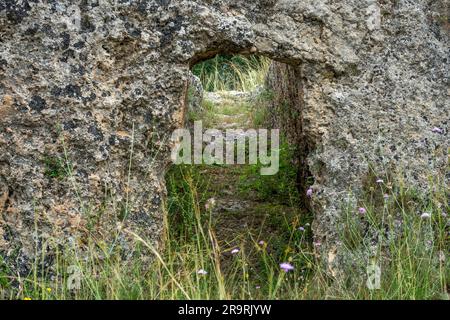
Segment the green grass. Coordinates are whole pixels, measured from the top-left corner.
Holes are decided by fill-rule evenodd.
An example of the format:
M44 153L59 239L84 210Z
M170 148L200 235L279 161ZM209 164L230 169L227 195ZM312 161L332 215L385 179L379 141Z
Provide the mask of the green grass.
M345 208L340 227L340 236L348 255L359 261L366 261L369 251L371 260L382 268L381 289L371 291L364 287L354 290L344 285L340 290L342 296L351 299L448 299L448 288L450 265L447 257L450 246L449 231L449 221L446 215L449 208L445 206L448 196L445 186L435 182L434 193L430 196L424 196L402 183L400 179L395 180L391 177L386 177L383 183L372 182L365 195L359 202L359 207L365 208L367 212L359 215L357 208L351 207ZM430 219L420 217L425 212L431 215ZM373 239L379 239L374 244Z
M241 299L266 298L270 296L288 297L290 291L295 290L299 295L305 282L300 281L287 281L297 276L304 277L313 265L313 257L307 236L297 232L298 218L280 214L276 207L272 206L262 208L266 213L270 210L274 211L269 216L276 221L268 222L278 226L283 232L281 236L268 239L259 239L253 238L253 248L247 252L241 251L234 259L231 268L227 268L226 272L222 271L221 256L226 253L229 248L221 248L214 233L214 223L211 217L211 212L205 209L205 204L208 199L212 195L204 192L209 181L201 173L201 167L193 166L186 166L182 167L174 167L168 174L169 201L168 222L172 228L176 240L171 242L171 248L180 248L180 239L195 246L198 253L196 260L200 258L201 262L193 263L195 272L199 267L206 270L215 270L217 276L207 285L211 287L213 292L221 288L224 295L220 296L215 295L213 298ZM294 273L286 275L281 272L278 264L283 261L297 262L298 270ZM266 240L265 246L258 243L262 240Z
M254 127L259 128L267 125L270 120L268 112L268 108L270 107L270 103L274 100L274 93L268 89L262 90L253 103L250 114Z
M246 166L240 178L239 189L244 193L256 191L258 198L262 201L266 201L275 198L279 201L285 204L295 206L300 206L300 195L297 186L297 172L296 168L292 162L294 151L293 147L288 144L285 139L282 139L280 144L279 153L279 171L276 175L262 176L260 175L260 171L263 166L261 163L251 166Z
M448 258L444 259L449 250L448 219L443 213L449 210L445 206L446 188L436 186L434 195L423 197L400 182L389 181L373 184L366 196L362 197L358 205L345 207L340 227L345 251L356 259L354 268L367 262L366 252L372 252L371 259L382 267L381 289L377 290L367 290L364 276L358 277L358 269L352 269L349 277L340 281L331 279L315 257L311 244L311 229L306 227L306 232L297 231L299 226L306 226L305 222L297 218L280 215L282 208L272 205L260 208L273 216L272 224L280 226L281 235L262 245L258 244L260 239L254 239L252 253L243 251L233 257L232 265L224 272L221 258L230 248L220 248L213 228L210 211L205 208L205 202L211 195L204 192L207 181L196 166L184 166L172 168L166 176L169 195L166 205L164 249L157 250L147 240L135 235L138 246L146 256L153 258L150 262L138 254L125 264L121 258L125 252L109 252L107 245L93 238L87 239L88 250L81 250L76 245L69 247L53 246L58 249L51 256L55 266L51 269L43 268L47 257L43 256L36 260L29 276L22 278L10 273L4 263L0 260L0 296L7 299L228 299L448 299L447 292L450 266ZM285 273L280 270L279 262L288 261L297 268L293 272ZM68 288L77 272L81 275L79 289ZM429 212L432 219L424 219L419 215L423 212ZM358 207L364 207L367 211L365 215L358 214ZM202 268L209 273L201 276L196 272ZM378 235L379 242L374 242L369 235Z
M259 85L263 85L271 60L264 57L255 56L227 55L218 55L212 59L200 63L194 66L193 73L199 77L206 91L227 91L231 90L246 91L252 91Z
M365 186L365 193L359 196L357 203L343 203L338 229L343 256L347 257L345 275L334 280L317 257L312 245L312 232L310 224L315 212L304 214L286 212L286 206L302 206L295 182L296 172L291 164L292 151L287 142L281 144L280 171L276 176L259 176L260 164L235 170L241 175L241 193L255 193L261 203L254 211L269 216L266 226L277 227L272 237L260 238L248 235L252 239L250 247L233 256L225 267L223 258L230 250L219 243L213 217L204 204L213 196L208 190L209 181L201 171L202 166L180 166L171 168L166 176L168 195L165 205L163 248L155 248L150 240L133 233L136 244L136 252L127 262L122 258L129 253L119 249L111 251L109 245L94 236L86 238L82 249L78 243L63 246L57 239L49 239L47 244L55 251L45 252L34 261L30 273L23 277L13 274L0 255L0 298L9 299L279 299L448 299L450 264L448 256L450 245L448 211L448 191L444 182L430 179L430 195L420 194L395 175L369 174ZM249 90L259 84L268 64L266 60L249 60L219 56L212 60L196 66L194 70L201 78L207 90ZM45 159L47 177L52 178L68 178L76 184L65 147L66 159L53 158ZM381 267L381 289L369 290L366 285L365 267L372 262ZM264 105L271 100L271 93L265 91L257 104L260 108L248 110L255 126L260 126L267 120ZM210 120L214 120L215 106L205 100L203 108ZM127 204L115 214L121 221L128 218L128 195ZM286 274L279 267L280 262L290 262L296 269ZM82 208L82 213L95 218L99 213ZM431 219L420 218L423 212L430 213ZM358 213L359 206L366 209L364 216ZM232 114L237 111L232 105L227 112ZM205 115L189 115L198 119L204 119ZM200 269L208 271L206 275L197 274ZM383 175L383 184L374 180ZM52 268L46 267L47 261L52 261Z
M237 299L288 298L294 292L300 296L303 289L303 281L296 281L300 277L305 277L313 265L313 257L308 248L306 238L296 234L295 227L287 223L285 228L288 241L278 248L298 248L294 250L279 250L272 254L268 252L267 245L260 245L255 238L254 249L257 254L257 264L249 263L247 252L243 251L236 255L231 267L225 274L221 267L221 257L227 248L220 248L211 226L210 212L206 210L204 204L206 199L201 192L205 182L195 167L174 167L167 175L169 194L165 225L165 249L158 251L148 242L136 235L136 239L143 249L152 254L153 262L145 264L139 256L125 264L121 259L123 252L109 253L107 245L92 238L88 240L88 251L83 251L76 247L65 247L55 253L53 257L55 263L53 270L46 270L43 266L45 259L37 260L29 276L24 278L19 278L6 272L4 267L0 276L1 294L4 298L35 299ZM286 274L279 270L279 262L284 260L294 262L298 268L294 273ZM80 288L70 289L68 284L73 283L74 269L80 276ZM198 275L200 269L207 270L207 275Z
M198 112L189 112L187 120L192 123L195 121L202 120L204 128L214 128L219 127L224 123L230 122L234 122L234 120L238 120L243 124L251 115L251 111L253 108L249 103L245 102L236 103L231 100L224 104L219 106L212 103L212 102L205 99L202 102L202 110ZM228 119L224 117L229 117Z

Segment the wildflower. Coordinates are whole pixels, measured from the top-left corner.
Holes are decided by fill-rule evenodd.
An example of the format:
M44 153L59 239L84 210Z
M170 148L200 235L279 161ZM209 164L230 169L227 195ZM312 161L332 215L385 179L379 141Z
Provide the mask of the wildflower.
M230 252L233 254L235 254L239 253L240 250L237 248L234 249Z
M321 244L318 240L317 242L313 242L313 244L316 248L317 247L321 246Z
M309 188L306 193L307 197L311 198L313 195L313 189L311 188Z
M285 262L280 264L280 267L284 272L288 273L287 272L294 270L294 267L289 263Z
M259 245L264 246L266 244L265 241L262 240L258 242Z
M358 212L363 215L366 214L367 210L365 208L361 207L358 209Z
M385 182L381 179L377 179L376 182L377 183L381 184Z
M431 218L431 214L426 212L424 213L422 213L421 218L425 220L426 219L427 219Z
M299 227L298 230L302 232L306 230L305 229L304 227Z
M23 301L24 300L28 300L26 301L32 300L30 297L24 297Z
M443 218L446 218L447 217L447 213L443 212L441 214Z
M46 287L47 292L50 293L52 292L52 289L48 287L47 289Z
M432 130L433 133L437 133L441 134L445 131L443 129L436 127L435 126Z
M199 269L197 272L197 274L202 275L206 275L209 273L207 271L203 269Z
M258 285L254 288L259 289L262 287Z
M205 209L208 210L210 210L214 208L216 204L216 202L215 198L212 198L208 199L205 205Z
M386 201L389 197L389 194L384 194L383 197Z

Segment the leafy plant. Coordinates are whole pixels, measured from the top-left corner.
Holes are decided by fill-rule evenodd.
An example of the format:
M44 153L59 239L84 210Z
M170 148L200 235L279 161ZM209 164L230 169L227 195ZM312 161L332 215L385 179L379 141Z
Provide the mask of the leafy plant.
M266 200L274 198L278 199L280 202L290 205L295 204L299 205L300 201L300 197L297 185L297 172L296 167L292 164L294 148L287 143L285 139L282 139L279 150L279 171L276 175L266 176L260 176L260 170L264 166L260 163L248 166L244 171L240 179L240 188L242 192L248 192L253 190L257 191L260 200Z

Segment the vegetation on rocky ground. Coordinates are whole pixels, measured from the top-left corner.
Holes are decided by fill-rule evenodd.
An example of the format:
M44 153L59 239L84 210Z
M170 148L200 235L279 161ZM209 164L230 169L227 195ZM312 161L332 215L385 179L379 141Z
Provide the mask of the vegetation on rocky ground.
M228 91L232 90L243 91L249 91L254 90L257 85L261 85L264 81L265 76L270 64L270 59L260 56L251 56L247 57L238 55L218 55L214 58L198 64L193 69L193 73L201 79L205 91Z
M45 267L49 257L43 256L36 260L29 276L23 277L11 273L4 263L0 260L0 297L18 299L448 299L450 262L447 258L449 248L448 191L444 182L436 178L429 181L434 185L434 193L426 196L417 193L395 176L371 172L366 184L366 189L357 206L343 204L343 217L339 227L343 245L355 261L368 263L366 256L355 256L355 253L371 253L372 261L381 267L381 281L379 289L371 290L366 286L366 275L351 271L346 278L333 279L317 258L315 248L321 244L313 242L311 225L314 213L302 208L299 194L295 186L295 172L290 164L291 158L290 147L285 141L282 145L280 174L272 177L259 177L259 165L226 166L222 165L176 166L170 169L166 176L168 196L165 206L166 214L164 238L165 247L161 249L154 248L150 242L135 235L139 248L124 266L123 258L128 252L118 251L111 252L105 244L94 238L87 239L89 251L81 251L75 242L73 246L59 248L51 258L55 266L50 270ZM208 91L255 88L255 79L263 79L266 66L265 60L223 57L217 57L212 61L199 65L193 70L199 73ZM263 122L264 110L247 104L233 102L220 106L205 100L203 115L191 115L191 120L204 120L213 126L224 122L223 115L232 123L242 124L250 118L255 126ZM48 175L60 178L66 175L59 160L48 159ZM152 256L151 262L141 259L140 250ZM251 74L251 79L242 81L241 74ZM231 74L217 67L224 64Z

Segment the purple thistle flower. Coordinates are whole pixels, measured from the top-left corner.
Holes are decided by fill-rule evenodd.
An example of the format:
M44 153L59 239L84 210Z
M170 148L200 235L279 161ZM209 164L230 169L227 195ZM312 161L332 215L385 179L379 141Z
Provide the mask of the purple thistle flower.
M287 273L288 272L294 270L294 265L293 267L290 263L284 262L286 263L282 263L281 262L280 267L283 271Z
M299 227L298 230L303 232L304 230L305 232L305 228L303 227Z
M309 188L306 193L307 197L311 198L313 195L313 189L311 188Z
M266 244L265 241L262 240L258 242L259 245L264 246Z
M358 209L358 212L363 215L366 214L367 210L365 208L361 207Z

